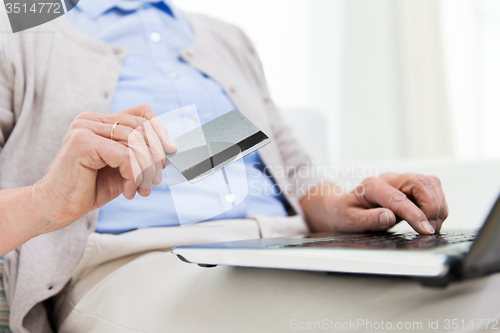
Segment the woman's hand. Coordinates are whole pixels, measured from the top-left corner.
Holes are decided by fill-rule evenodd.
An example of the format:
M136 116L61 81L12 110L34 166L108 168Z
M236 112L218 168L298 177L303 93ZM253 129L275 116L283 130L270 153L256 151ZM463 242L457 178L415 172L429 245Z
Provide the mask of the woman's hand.
M400 174L389 173L376 177L367 178L353 192L342 195L336 195L332 184L324 184L313 190L301 200L301 205L308 219L312 231L327 231L350 232L383 231L395 225L399 220L404 219L411 225L414 230L422 234L433 234L441 229L442 224L448 215L448 208L439 179L433 176L427 176L416 174Z
M122 193L128 199L132 199L137 191L143 197L150 195L152 184L159 184L162 179L162 169L169 165L164 154L177 151L177 146L161 122L148 105L140 105L109 115L94 113L81 113L72 124L57 155L50 165L44 177L32 187L32 194L40 201L43 208L39 211L48 223L41 233L49 232L65 227L91 211L102 206Z

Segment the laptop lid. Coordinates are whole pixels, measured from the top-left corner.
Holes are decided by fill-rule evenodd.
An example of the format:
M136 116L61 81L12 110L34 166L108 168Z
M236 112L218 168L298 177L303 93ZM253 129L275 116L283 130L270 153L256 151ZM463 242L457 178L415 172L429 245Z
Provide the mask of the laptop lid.
M500 270L500 195L497 199L486 220L469 252L464 259L462 265L462 273L465 277L469 277L483 275Z

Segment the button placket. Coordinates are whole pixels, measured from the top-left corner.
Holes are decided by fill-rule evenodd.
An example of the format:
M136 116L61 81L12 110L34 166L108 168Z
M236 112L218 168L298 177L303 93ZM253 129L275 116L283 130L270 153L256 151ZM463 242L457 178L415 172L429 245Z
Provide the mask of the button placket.
M179 87L182 83L178 81L182 76L179 68L176 68L175 64L171 61L165 61L166 59L170 59L172 57L171 50L168 46L168 42L164 23L157 11L147 6L143 11L139 12L144 33L145 42L149 50L153 62L159 70L158 72L161 73L164 79L166 94L172 95L172 98L179 99Z

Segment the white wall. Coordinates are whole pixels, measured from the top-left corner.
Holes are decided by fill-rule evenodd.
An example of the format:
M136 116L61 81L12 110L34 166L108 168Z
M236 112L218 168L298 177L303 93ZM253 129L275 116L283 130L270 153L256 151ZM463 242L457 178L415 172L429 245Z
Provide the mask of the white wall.
M440 34L440 16L438 2L434 0L348 0L345 6L344 42L341 46L343 54L341 90L340 125L340 160L354 160L452 156L453 152L449 110L445 86L445 75Z
M345 5L344 41L341 45L343 55L341 85L341 109L339 113L340 131L340 159L347 160L390 158L399 155L401 142L398 138L397 128L399 115L398 110L399 105L396 57L396 43L394 28L394 20L391 0L368 1L364 0L348 0Z
M448 93L451 105L452 121L456 156L464 158L500 157L500 154L500 86L500 2L496 0L441 0L441 10L443 19L442 35L445 46L445 62L447 71Z

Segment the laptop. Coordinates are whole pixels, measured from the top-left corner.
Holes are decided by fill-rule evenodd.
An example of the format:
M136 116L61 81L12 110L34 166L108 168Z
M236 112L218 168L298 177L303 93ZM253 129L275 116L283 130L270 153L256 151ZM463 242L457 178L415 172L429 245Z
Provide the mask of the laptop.
M433 235L420 235L414 232L403 233L393 232L385 232L358 234L329 234L323 233L287 238L271 238L213 243L175 247L171 250L184 262L197 264L203 267L212 267L219 265L343 273L409 277L419 280L423 285L430 286L443 287L452 282L482 276L500 271L500 198L499 196L480 230L464 230L453 232L445 232Z

